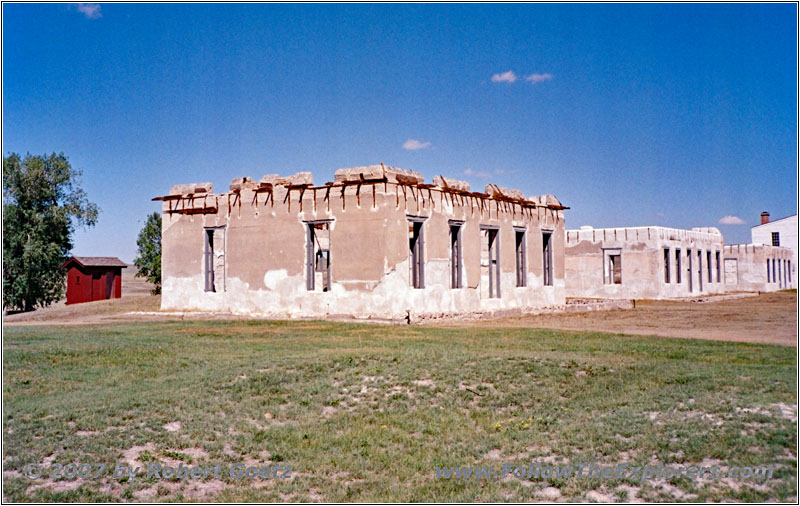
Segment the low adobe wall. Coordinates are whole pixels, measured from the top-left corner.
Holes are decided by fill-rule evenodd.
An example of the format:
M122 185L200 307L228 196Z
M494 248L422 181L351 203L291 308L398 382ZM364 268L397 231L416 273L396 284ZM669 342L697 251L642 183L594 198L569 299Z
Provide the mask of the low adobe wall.
M565 230L565 273L566 293L568 297L619 299L666 299L700 295L722 293L725 289L722 279L722 258L723 240L721 234L714 228L702 228L687 230L658 227L643 227L596 229L588 227L580 230ZM609 255L620 255L621 268L618 277L610 276Z
M724 249L725 267L725 285L730 290L755 291L769 292L789 288L797 288L796 270L791 249L783 247L749 244L737 244L733 245L726 245Z

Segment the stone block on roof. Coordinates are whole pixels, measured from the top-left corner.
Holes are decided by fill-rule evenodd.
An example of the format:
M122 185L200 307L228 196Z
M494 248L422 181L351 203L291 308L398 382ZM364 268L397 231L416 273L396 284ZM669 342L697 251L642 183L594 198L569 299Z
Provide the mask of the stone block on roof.
M539 205L544 206L562 206L561 202L552 194L546 194L548 195L536 196L530 196L526 199Z
M279 174L267 174L262 177L259 182L261 184L270 184L275 185L277 181L280 177Z
M526 198L523 192L513 189L504 188L494 184L488 184L485 188L485 193L491 196L496 196L517 199L525 200Z
M440 176L434 176L433 181L434 185L444 188L448 188L461 191L470 191L470 185L468 182L451 178L447 178Z
M292 175L286 176L278 179L278 184L291 185L297 185L304 184L313 185L313 173L306 171L298 172Z
M548 194L543 196L545 206L546 205L562 206L561 202L554 196L556 195Z
M204 193L213 194L213 184L209 182L205 183L194 183L174 185L170 190L169 195L182 195Z
M393 182L405 184L420 184L424 183L424 178L420 173L413 171L396 167L377 165L339 169L335 172L334 179L334 183L352 183L367 179L381 179L385 176L389 182Z
M240 178L236 178L232 180L229 186L230 191L245 189L251 189L255 188L259 185L249 177L244 177Z
M313 184L313 174L310 172L299 172L295 174L287 176L281 176L277 174L268 174L263 176L259 182L263 184L283 185L288 186L288 185Z

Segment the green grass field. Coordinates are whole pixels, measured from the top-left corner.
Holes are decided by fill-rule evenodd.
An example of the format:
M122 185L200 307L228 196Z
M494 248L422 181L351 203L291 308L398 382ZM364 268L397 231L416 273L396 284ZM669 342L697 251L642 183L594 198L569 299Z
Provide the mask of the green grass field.
M788 501L797 498L796 349L774 346L524 329L401 327L315 322L245 322L205 321L58 327L6 327L3 340L3 442L4 498L9 501L225 500L230 501L501 501L567 500ZM648 482L573 478L548 480L435 479L435 466L526 464L531 461L656 464L776 465L773 477L767 480L662 479ZM192 482L137 478L128 483L105 475L96 480L28 480L19 473L26 464L101 462L170 463L292 465L292 479L235 480L228 477Z

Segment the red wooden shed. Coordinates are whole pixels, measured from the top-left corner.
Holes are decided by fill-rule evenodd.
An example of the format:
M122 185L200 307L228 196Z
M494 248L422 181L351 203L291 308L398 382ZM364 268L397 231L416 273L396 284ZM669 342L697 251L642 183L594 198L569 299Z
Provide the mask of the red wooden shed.
M67 299L66 304L80 303L121 297L121 269L128 266L117 257L79 257L73 256L61 266L67 269Z

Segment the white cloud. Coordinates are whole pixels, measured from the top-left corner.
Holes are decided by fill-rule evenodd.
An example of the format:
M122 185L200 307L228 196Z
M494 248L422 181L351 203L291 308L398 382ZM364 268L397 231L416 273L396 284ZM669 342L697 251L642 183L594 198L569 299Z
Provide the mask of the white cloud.
M467 176L472 176L478 178L487 179L491 177L491 174L487 172L483 171L476 171L469 168L465 170L464 169L463 174Z
M525 77L525 80L530 82L534 84L539 83L545 81L551 80L553 76L548 73L535 73Z
M496 169L491 172L485 171L476 171L469 168L465 170L464 169L463 174L467 176L472 176L478 178L485 179L489 179L495 176L501 175L512 174L518 172L515 170L510 170Z
M491 78L491 82L505 82L512 83L516 81L517 77L515 73L511 70L498 74L494 74Z
M431 142L424 142L414 139L408 139L403 145L402 147L407 150L418 150L425 149L431 147Z
M101 8L100 4L90 3L78 3L77 6L78 11L82 13L89 19L96 19L102 17Z
M659 217L664 217L665 215L665 213L661 212L656 213L656 216Z
M747 223L740 218L736 216L730 215L726 215L719 220L718 224L727 225L743 225Z

